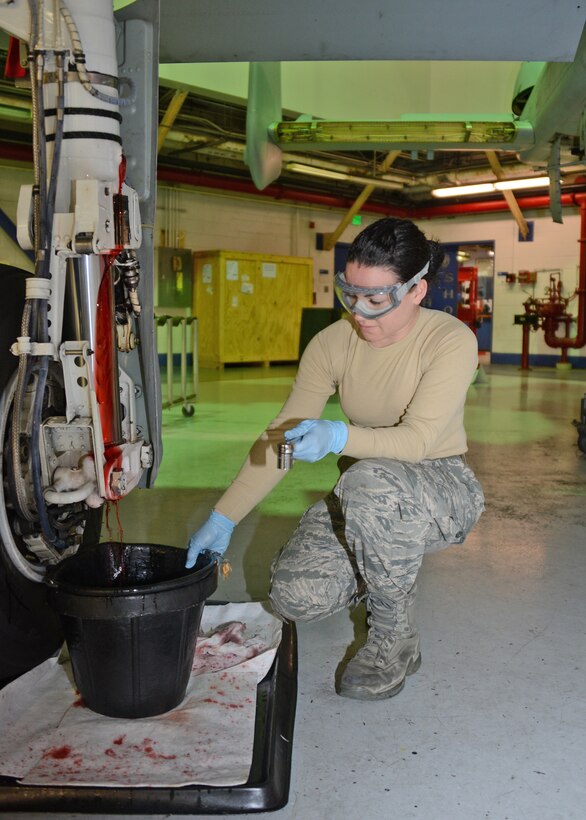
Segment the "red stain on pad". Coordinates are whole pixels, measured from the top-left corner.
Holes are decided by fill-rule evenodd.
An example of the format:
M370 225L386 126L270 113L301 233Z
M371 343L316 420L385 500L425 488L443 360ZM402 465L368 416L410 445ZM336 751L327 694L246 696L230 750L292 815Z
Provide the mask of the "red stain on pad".
M60 760L65 759L69 757L72 751L70 746L66 745L59 747L55 747L46 751L43 755L43 758L50 758L56 760Z

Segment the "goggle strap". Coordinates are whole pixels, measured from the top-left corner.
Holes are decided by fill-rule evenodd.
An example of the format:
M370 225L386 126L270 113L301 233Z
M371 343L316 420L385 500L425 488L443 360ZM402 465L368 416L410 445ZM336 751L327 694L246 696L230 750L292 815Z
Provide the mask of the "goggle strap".
M429 262L427 262L425 266L413 277L399 287L395 293L396 298L400 302L409 290L421 281L421 280L427 273L429 269Z

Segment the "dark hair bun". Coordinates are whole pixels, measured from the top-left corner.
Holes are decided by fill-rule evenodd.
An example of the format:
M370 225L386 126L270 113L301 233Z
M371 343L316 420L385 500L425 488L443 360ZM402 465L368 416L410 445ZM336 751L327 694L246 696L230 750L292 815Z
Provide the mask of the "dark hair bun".
M400 281L406 282L414 276L429 262L429 269L426 279L431 280L443 264L445 253L440 243L434 240L428 240L423 232L411 220L388 217L376 221L367 226L355 239L348 250L347 261L356 263L365 267L381 267L389 270L396 274Z

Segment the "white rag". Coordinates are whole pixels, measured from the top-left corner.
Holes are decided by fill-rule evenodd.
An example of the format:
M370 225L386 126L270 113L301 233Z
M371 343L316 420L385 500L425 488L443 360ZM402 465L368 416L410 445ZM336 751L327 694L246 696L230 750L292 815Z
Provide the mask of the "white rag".
M184 701L172 711L152 718L122 719L102 716L86 708L72 681L70 665L53 657L0 690L0 774L16 778L23 784L71 786L154 786L177 787L189 785L229 786L246 783L252 761L256 712L256 689L271 667L281 638L281 622L260 603L205 605L190 679Z

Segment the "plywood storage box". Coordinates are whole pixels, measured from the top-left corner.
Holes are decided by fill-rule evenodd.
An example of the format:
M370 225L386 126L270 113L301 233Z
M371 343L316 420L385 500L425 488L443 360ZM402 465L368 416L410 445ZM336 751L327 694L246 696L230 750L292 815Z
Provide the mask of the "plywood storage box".
M290 257L231 251L217 250L213 251L195 251L194 256L194 313L198 318L199 364L204 367L220 367L228 363L264 363L297 360L302 309L312 305L313 291L313 262L311 258Z

